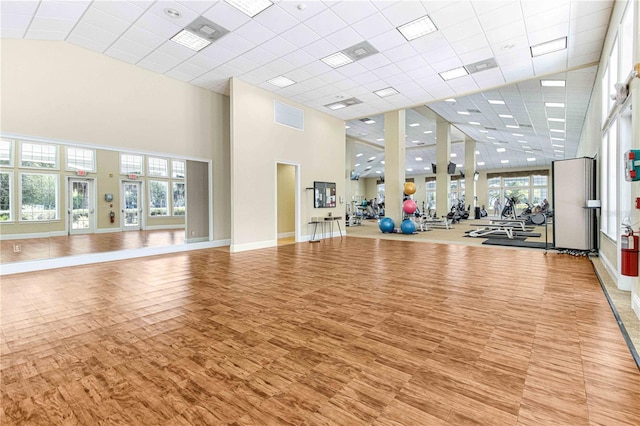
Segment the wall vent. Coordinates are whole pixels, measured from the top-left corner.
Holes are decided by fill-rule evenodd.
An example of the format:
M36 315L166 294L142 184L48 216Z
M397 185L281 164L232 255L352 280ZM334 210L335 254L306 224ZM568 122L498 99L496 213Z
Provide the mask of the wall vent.
M304 112L303 110L283 103L278 101L274 101L274 123L304 131Z

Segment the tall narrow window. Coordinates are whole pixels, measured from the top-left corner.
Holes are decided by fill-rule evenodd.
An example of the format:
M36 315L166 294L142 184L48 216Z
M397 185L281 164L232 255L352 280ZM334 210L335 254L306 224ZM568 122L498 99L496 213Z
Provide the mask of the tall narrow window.
M66 152L66 169L72 171L80 171L95 172L95 152L93 149L89 149L74 147L67 147Z
M56 145L43 144L27 142L22 142L21 145L20 166L23 167L35 168L56 169L58 168L58 151Z
M21 173L20 178L20 193L21 203L20 220L27 221L40 221L55 220L59 218L58 211L58 174Z
M13 166L13 140L2 139L0 142L0 166Z
M173 216L185 216L185 210L186 206L185 201L185 183L181 182L173 182L173 186L172 190L173 196Z
M149 206L150 216L166 216L169 214L168 207L168 182L164 181L149 181Z
M120 166L121 174L129 175L130 174L143 175L143 155L124 154L120 154Z
M12 173L4 172L0 172L0 222L7 222L13 220L12 209Z
M172 160L172 177L181 179L185 178L185 161L181 160Z

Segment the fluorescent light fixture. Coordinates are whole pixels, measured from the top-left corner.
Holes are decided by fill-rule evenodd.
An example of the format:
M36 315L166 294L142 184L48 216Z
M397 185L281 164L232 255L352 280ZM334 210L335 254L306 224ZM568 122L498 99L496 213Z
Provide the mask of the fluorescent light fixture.
M552 144L553 147L564 148L564 145L560 144Z
M494 140L497 138L491 136L487 136L487 139Z
M399 93L397 90L392 87L381 89L373 92L377 95L380 97L385 97L397 94Z
M345 129L350 129L351 127L347 125L346 124Z
M557 102L545 102L545 107L556 108L563 108L565 107L565 103Z
M557 141L565 141L565 139L563 138L558 138L552 137L549 139Z
M551 122L563 122L564 124L565 120L564 118L548 118L547 120Z
M475 153L477 155L481 154L480 153L480 152L476 150Z
M533 151L530 151L526 150L523 152L530 154L534 154Z
M208 46L212 42L189 31L183 29L171 38L171 40L194 51L198 52Z
M417 144L421 142L418 140L412 140L414 141L410 141L415 144Z
M457 157L457 154L455 153L451 153L450 156L452 158Z
M565 151L563 150L555 150L554 148L554 152L558 153L562 153Z
M380 163L384 165L385 163L385 162L383 159Z
M360 157L364 154L361 153L359 153L355 155L357 156L355 157Z
M369 119L365 121L364 122L364 123L369 124L374 124L375 122L375 120Z
M513 136L519 137L523 137L525 135L517 133L512 133Z
M536 158L534 157L529 157L528 156L527 161L530 162L536 161Z
M495 150L499 153L507 152L506 151L506 149L504 148L498 148Z
M457 100L453 98L449 98L444 100L446 102L448 102L455 103L456 101Z
M338 68L348 64L354 62L352 59L345 54L341 52L337 52L333 54L321 59L321 61L333 68Z
M446 81L461 77L468 75L468 74L467 70L463 67L459 67L457 68L456 68L439 73L439 74L444 81Z
M421 125L418 123L410 123L409 126L412 127L416 127Z
M422 169L426 170L430 170L430 167L426 166Z
M224 0L229 4L244 13L250 17L253 17L264 10L271 6L273 2L266 0Z
M477 162L477 165L480 166L484 166L485 164L485 162Z
M566 81L564 80L541 80L541 85L544 87L565 87Z
M469 115L471 114L467 111L457 111L458 114L463 115Z
M426 134L429 134L434 133L430 130L425 131L422 133Z
M410 41L428 34L437 31L436 27L428 15L422 17L396 28L404 36L407 41Z
M370 161L375 159L377 157L373 156L368 159Z
M564 133L566 131L563 129L550 129L550 132L560 133Z
M523 140L517 140L517 142L522 143L527 143L527 141Z
M373 166L368 166L364 169L366 170L370 170L372 167Z
M513 116L509 114L499 114L498 116L502 118L513 118Z
M521 128L517 125L506 125L506 128L516 128L514 129Z
M502 165L503 164L505 164L509 163L509 160L508 160L504 159L506 160L501 160Z
M456 164L456 167L461 168L463 167L463 164Z
M415 157L415 160L418 161L423 161L423 158L421 157Z
M488 130L482 129L484 130L479 130L479 132L484 133L488 133Z
M379 141L384 141L384 138L379 138L375 140L378 141L381 142Z
M334 110L336 110L347 107L347 105L341 102L337 102L330 104L326 105L329 109Z
M554 40L535 45L530 47L532 57L535 57L550 53L557 51L567 49L567 37L563 37Z
M407 167L406 171L410 172L414 170L412 168L408 168Z
M359 167L360 165L360 163L357 163L357 165L356 163L354 167Z
M473 122L469 122L469 124L474 125L481 125L479 124L481 123L477 122L471 121Z
M278 87L282 88L295 84L296 82L284 76L279 76L266 81L269 83ZM340 109L338 108L333 108L329 107L332 109Z
M488 103L494 105L505 105L505 102L501 100L488 100Z
M523 149L527 150L531 150L532 148L528 146L522 146Z
M381 174L383 172L379 170L375 172L378 174Z

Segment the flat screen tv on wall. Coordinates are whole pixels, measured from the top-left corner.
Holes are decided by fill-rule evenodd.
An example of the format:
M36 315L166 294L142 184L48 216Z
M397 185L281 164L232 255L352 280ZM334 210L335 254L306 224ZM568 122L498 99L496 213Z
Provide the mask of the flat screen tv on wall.
M331 208L336 207L336 182L324 182L314 181L314 208Z
M447 173L450 175L454 175L456 170L456 164L452 162L449 162L447 170Z

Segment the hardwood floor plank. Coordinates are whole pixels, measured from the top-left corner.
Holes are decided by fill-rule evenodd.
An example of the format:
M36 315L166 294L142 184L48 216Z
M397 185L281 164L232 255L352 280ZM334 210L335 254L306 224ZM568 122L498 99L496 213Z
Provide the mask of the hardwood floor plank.
M347 237L314 244L287 244L275 248L232 254L224 249L211 249L3 277L0 287L0 391L2 424L152 424L307 425L572 424L631 424L640 417L640 376L587 258L503 249Z

